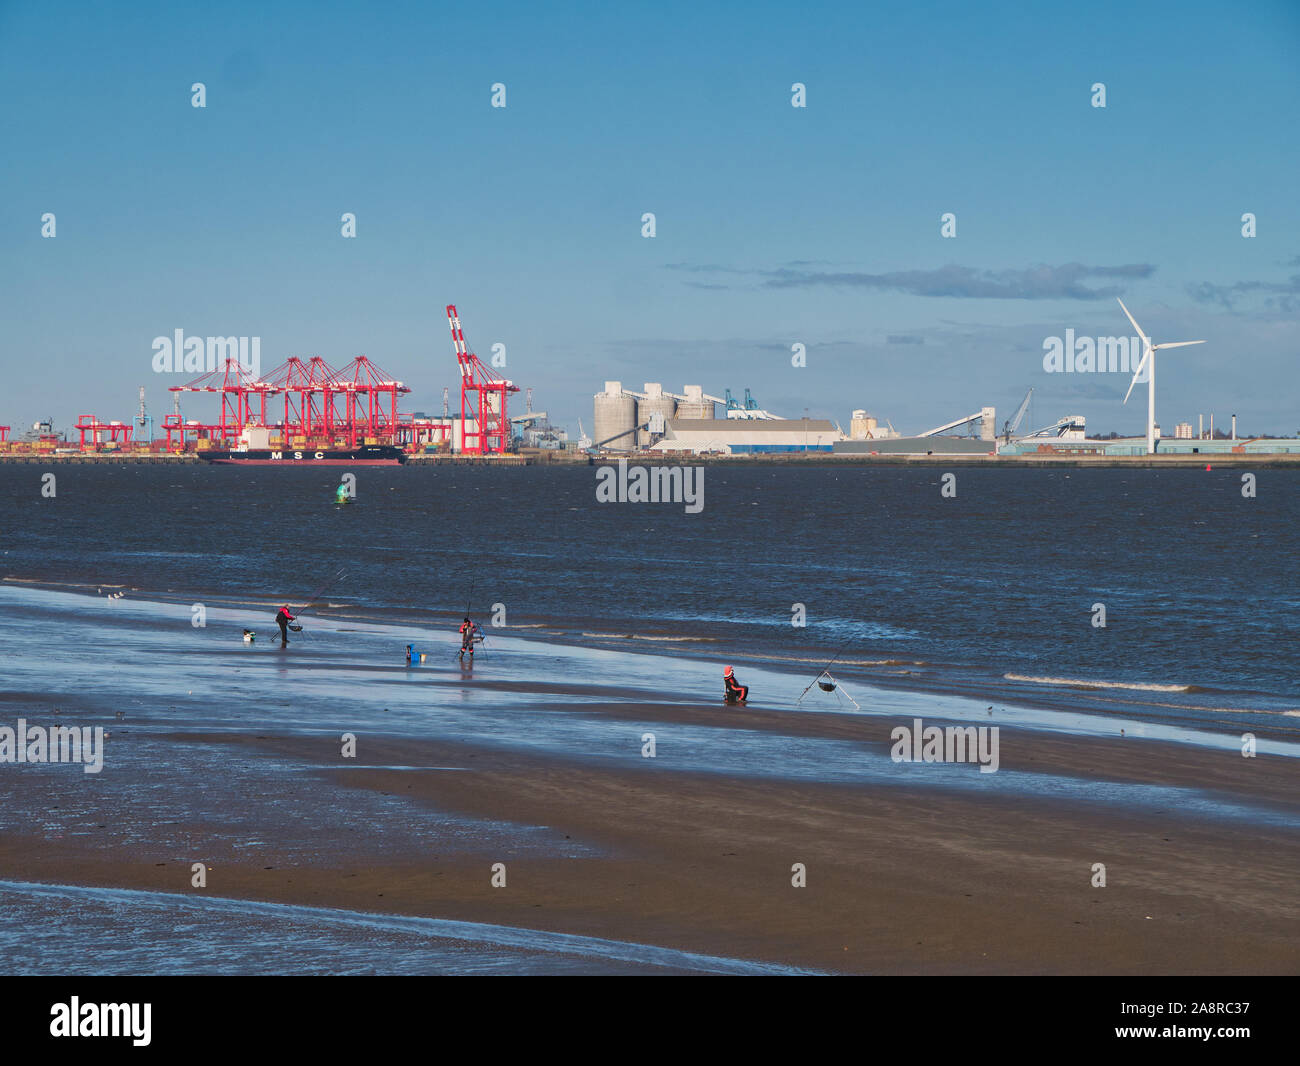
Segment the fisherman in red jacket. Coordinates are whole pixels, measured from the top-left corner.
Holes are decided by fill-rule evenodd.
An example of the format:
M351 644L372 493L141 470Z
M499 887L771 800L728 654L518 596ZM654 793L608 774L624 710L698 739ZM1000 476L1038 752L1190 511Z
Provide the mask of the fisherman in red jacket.
M276 615L276 621L280 629L282 640L282 647L287 646L288 641L287 636L288 622L295 620L288 605L284 605Z
M724 670L725 702L729 704L740 703L746 703L750 687L739 684L734 675L733 666L727 665Z

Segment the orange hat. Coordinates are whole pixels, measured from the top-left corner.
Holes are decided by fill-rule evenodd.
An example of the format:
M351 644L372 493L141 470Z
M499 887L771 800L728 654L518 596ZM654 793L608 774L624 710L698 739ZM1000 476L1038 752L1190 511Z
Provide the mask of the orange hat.
M726 666L724 670L724 676L733 676L733 666Z

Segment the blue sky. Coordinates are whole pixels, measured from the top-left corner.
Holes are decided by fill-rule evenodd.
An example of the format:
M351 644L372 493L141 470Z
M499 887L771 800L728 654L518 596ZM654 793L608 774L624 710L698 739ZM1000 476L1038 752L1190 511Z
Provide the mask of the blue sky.
M443 306L457 303L471 348L507 344L507 375L573 430L606 379L751 390L772 411L847 420L857 406L915 432L994 403L1005 419L1033 385L1035 423L1083 412L1093 430L1142 432L1146 400L1119 375L1046 375L1041 364L1046 336L1131 334L1112 294L1119 293L1154 339L1208 341L1161 360L1157 416L1164 426L1213 410L1221 425L1234 410L1246 432L1300 430L1300 148L1300 4L1026 4L716 4L270 5L0 3L0 289L2 300L0 423L130 417L142 384L156 414L171 409L166 388L187 378L152 373L152 338L173 333L261 336L265 370L291 355L319 355L338 367L362 352L413 387L404 410L435 409L457 376ZM957 214L957 238L940 238L942 213ZM357 238L340 237L341 213L356 213ZM1106 83L1107 108L1090 107L1092 83ZM807 85L807 108L790 107L792 83ZM207 85L207 108L190 107L194 81ZM507 107L490 107L492 83L507 85ZM789 365L794 342L807 345L808 367ZM1242 239L1242 213L1257 215L1258 236ZM43 213L56 213L57 237L41 238ZM641 237L641 215L656 214L656 238ZM216 415L192 399L187 417Z

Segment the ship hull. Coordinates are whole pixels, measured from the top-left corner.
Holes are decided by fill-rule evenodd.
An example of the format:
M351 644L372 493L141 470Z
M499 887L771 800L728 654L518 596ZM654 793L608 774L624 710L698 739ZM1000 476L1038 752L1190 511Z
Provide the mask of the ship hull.
M392 445L366 445L353 448L328 448L217 450L198 453L200 458L211 464L261 466L370 465L399 465L405 462L405 453Z

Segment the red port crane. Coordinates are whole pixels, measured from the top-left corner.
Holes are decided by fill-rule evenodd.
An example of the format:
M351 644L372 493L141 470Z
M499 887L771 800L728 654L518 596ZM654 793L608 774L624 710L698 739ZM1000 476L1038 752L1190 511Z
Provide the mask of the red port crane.
M255 377L235 358L227 357L223 365L185 385L169 387L173 393L190 392L218 393L221 397L220 422L210 425L201 425L196 428L212 439L228 442L238 438L247 424L266 425L266 399L277 391L276 387ZM259 401L259 412L255 414L253 408L254 397ZM164 429L171 428L175 433L177 425L169 426L165 419Z
M395 443L399 426L398 397L412 391L403 382L396 380L362 354L336 373L331 392L344 396L345 410L342 423L350 437L349 443Z
M455 306L447 305L446 309L461 376L461 417L462 451L469 454L501 454L507 451L510 441L510 425L507 413L507 394L520 391L511 382L496 375L468 350Z
M308 363L297 357L291 357L268 375L265 380L283 394L284 406L283 430L287 443L294 438L306 439L323 435L328 436L333 433L334 409L333 403L337 373L321 357L311 357Z
M87 433L91 435L90 445L92 450L98 449L102 443L109 443L115 448L122 444L129 448L132 442L133 426L119 421L101 422L96 416L83 414L79 416L76 428L80 435L79 447L83 451L87 450ZM107 441L101 440L101 434L106 435Z

